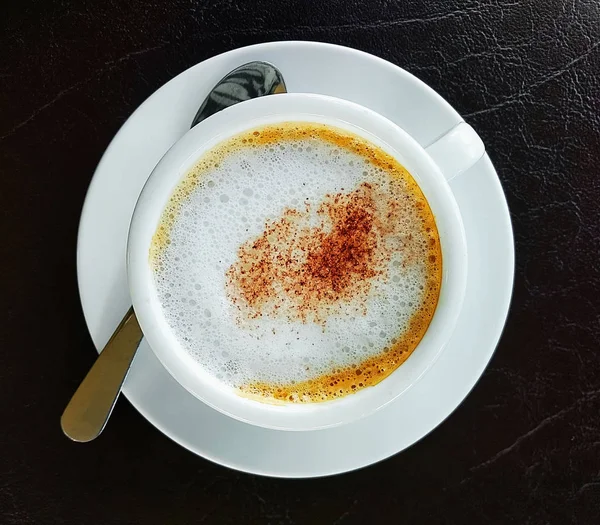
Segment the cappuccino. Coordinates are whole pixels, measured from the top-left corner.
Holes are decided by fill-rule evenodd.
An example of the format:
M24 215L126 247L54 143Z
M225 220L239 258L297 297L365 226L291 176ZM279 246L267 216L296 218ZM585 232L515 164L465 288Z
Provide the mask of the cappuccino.
M201 157L179 183L164 210L150 249L155 288L165 319L182 348L192 356L204 370L240 394L267 402L316 402L336 399L376 384L396 370L414 351L427 329L436 308L442 281L441 247L435 221L427 201L412 176L389 154L369 141L344 130L318 123L290 122L251 130L222 142Z

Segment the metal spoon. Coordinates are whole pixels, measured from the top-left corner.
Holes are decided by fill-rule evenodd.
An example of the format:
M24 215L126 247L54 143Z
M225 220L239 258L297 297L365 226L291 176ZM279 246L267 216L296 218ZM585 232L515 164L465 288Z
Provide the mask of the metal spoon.
M143 335L132 306L115 331L75 393L63 413L61 419L61 427L66 436L77 442L87 442L96 438L103 430L109 418L120 392ZM243 101L262 96L287 92L283 77L277 68L265 62L254 61L243 65L234 70L221 79L205 99L191 123L191 127L221 110Z

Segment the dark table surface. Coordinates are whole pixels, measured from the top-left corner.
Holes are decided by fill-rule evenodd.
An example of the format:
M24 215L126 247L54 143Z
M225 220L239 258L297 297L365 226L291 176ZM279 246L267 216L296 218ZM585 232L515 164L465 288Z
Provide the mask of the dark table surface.
M355 524L372 522L433 523L600 524L600 232L600 7L597 0L513 0L425 2L410 0L246 2L236 1L153 0L58 2L25 0L0 7L0 186L2 306L0 388L0 524L125 524L266 523ZM296 481L261 478L228 470L190 454L157 431L122 398L105 433L90 445L74 445L61 435L58 416L96 356L79 304L75 270L76 229L85 193L96 165L113 135L138 105L164 82L196 63L221 52L254 43L287 39L319 40L351 46L382 57L409 70L442 94L482 135L508 197L515 233L516 277L512 307L505 332L489 368L464 403L432 433L401 454L363 470L332 478Z

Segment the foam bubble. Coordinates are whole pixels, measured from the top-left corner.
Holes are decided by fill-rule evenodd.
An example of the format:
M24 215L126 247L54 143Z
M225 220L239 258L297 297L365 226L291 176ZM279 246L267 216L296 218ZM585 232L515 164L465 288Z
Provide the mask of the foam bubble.
M376 383L397 368L411 353L426 330L437 303L441 279L441 257L438 234L429 207L414 180L394 159L368 142L336 129L315 124L292 124L252 130L223 143L203 157L177 187L166 208L149 253L155 272L155 286L166 320L182 347L208 372L233 388L252 394L290 401L317 401L339 397ZM302 301L295 301L277 288L258 311L235 289L232 268L250 272L254 279L263 275L240 263L241 249L264 237L272 254L293 245L293 256L299 260L304 258L302 245L283 237L281 229L268 230L287 213L294 236L319 230L326 236L334 226L319 210L325 203L359 194L365 183L374 189L380 241L388 244L374 248L390 258L369 260L373 265L382 264L383 270L368 279L368 286L359 286L346 296L324 298L310 316L298 315L298 305L307 299L306 285L296 289ZM279 273L262 272L270 278ZM389 212L388 221L380 214Z

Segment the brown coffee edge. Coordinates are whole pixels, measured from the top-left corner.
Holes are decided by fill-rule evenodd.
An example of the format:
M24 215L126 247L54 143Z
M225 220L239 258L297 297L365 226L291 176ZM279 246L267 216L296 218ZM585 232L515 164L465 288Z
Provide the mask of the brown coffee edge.
M368 162L384 170L389 176L401 178L408 185L407 192L415 195L415 200L421 204L418 212L429 238L427 265L428 278L423 295L430 298L412 317L405 332L399 336L399 340L379 354L349 367L338 367L333 372L293 384L272 384L257 382L239 386L237 390L243 396L276 403L297 403L331 401L376 385L393 373L415 350L425 334L434 315L439 298L442 276L442 260L439 236L432 211L420 188L410 173L392 156L366 139L342 129L323 124L310 122L287 122L252 129L225 140L208 152L191 168L177 185L164 210L149 251L149 261L155 270L161 269L161 255L170 243L170 233L183 204L202 181L203 176L227 155L248 147L275 145L284 141L288 142L315 139L324 141L361 156Z

